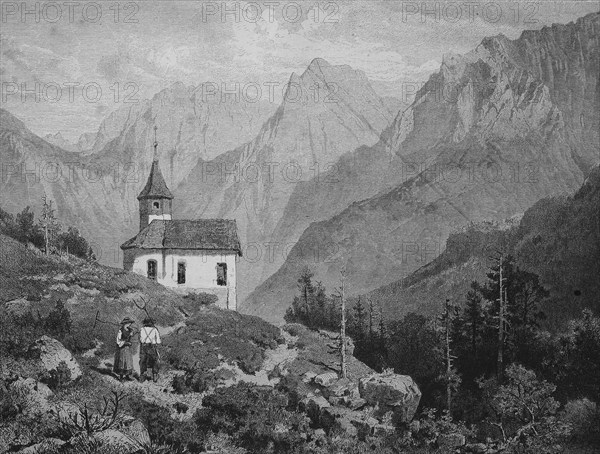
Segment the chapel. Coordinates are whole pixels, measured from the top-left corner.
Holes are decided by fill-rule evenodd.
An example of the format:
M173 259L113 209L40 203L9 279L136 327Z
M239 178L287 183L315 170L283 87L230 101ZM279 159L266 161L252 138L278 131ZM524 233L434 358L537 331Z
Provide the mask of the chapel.
M217 305L225 309L237 310L236 281L237 277L236 268L237 260L242 254L235 220L221 219L209 219L181 220L172 218L173 196L166 184L160 169L157 153L158 142L154 141L154 156L147 182L137 198L139 202L139 233L121 245L124 255L123 268L154 280L181 293L199 292L210 293L217 296Z

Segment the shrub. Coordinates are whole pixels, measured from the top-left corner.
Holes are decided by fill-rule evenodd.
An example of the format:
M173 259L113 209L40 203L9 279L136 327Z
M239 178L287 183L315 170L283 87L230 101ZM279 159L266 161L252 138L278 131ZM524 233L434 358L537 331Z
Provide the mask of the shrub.
M147 429L150 436L151 441L155 443L163 443L167 441L171 432L173 431L176 422L171 419L168 410L153 403L145 401L141 398L136 399L129 399L129 405L132 415L141 421Z
M301 324L295 323L288 323L283 326L283 329L287 332L292 336L299 336L303 329L305 329Z
M142 422L147 429L153 446L159 447L152 452L162 452L169 453L183 452L188 449L192 452L200 452L204 442L204 437L197 429L194 423L191 421L180 422L172 419L168 410L158 405L143 400L142 396L138 394L134 394L128 398L128 410L131 414ZM164 451L160 450L163 448L167 449Z
M573 430L573 435L580 437L586 437L600 433L600 410L597 404L586 398L583 398L567 402L561 414L561 420L570 425Z
M552 452L560 447L559 442L570 434L571 426L559 420L556 415L559 404L552 396L556 388L553 384L537 378L536 374L520 365L512 364L506 370L507 383L498 387L496 391L488 402L491 411L495 416L488 422L499 430L502 443L510 450L526 453L540 451Z
M88 326L84 326L78 325L68 334L60 340L64 347L76 354L78 353L82 353L96 347L96 336L92 330L90 330ZM97 354L101 352L98 350Z
M420 428L418 432L415 436L415 440L423 445L428 446L436 442L440 435L455 434L461 434L467 437L474 436L474 432L466 427L463 422L454 420L447 410L440 414L434 409L427 408L423 410L422 415L419 421Z
M184 375L175 376L173 379L172 385L176 393L183 394L191 392L197 392L202 393L217 385L218 382L213 371L202 369L200 370L190 371L186 371Z
M206 442L206 449L211 452L215 454L245 454L247 451L243 448L235 446L231 437L223 432L220 432L216 434L212 433L208 435Z
M23 314L17 314L0 317L0 355L5 355L19 358L26 357L30 345L44 333L43 322L40 318L37 318L30 312Z
M58 339L62 339L70 333L72 324L70 312L65 307L63 302L59 300L56 303L55 307L43 321L44 327L46 331L49 335Z
M174 367L194 373L200 370L208 370L217 368L220 364L217 353L230 363L236 362L244 372L252 374L261 368L264 358L264 348L275 348L282 339L280 330L257 317L245 316L233 312L210 308L211 316L207 317L203 314L192 317L187 320L185 329L164 339L167 353L167 361Z
M4 422L12 419L22 412L22 410L25 406L27 401L27 391L21 387L10 387L10 382L6 380L0 380L0 421Z
M232 437L236 444L252 452L264 452L285 453L294 452L305 444L305 435L309 430L309 420L305 415L288 410L288 401L287 396L269 387L257 387L243 382L233 387L217 389L214 394L208 396L203 399L203 408L198 410L195 415L195 421L198 428L207 432L223 432Z
M40 314L34 315L31 311L21 314L10 314L0 316L0 354L21 358L26 356L30 345L41 336L45 334L58 340L71 350L74 346L89 345L82 340L84 336L90 336L89 330L79 329L77 338L71 334L71 314L64 306L63 302L58 300L52 310L45 317ZM78 339L79 335L83 335L81 339Z
M56 390L61 388L71 381L71 372L67 364L63 361L61 361L56 368L49 371L45 371L40 375L38 379L42 382L48 385L49 389Z
M57 242L58 248L83 259L95 260L95 256L90 245L85 238L81 236L78 229L73 227L68 227L68 231L58 235Z
M192 305L192 309L195 306L206 306L215 304L219 298L216 295L202 292L198 293L188 293L183 297L186 302L186 306Z
M58 414L56 417L63 433L70 437L82 433L89 435L119 426L122 422L124 414L122 406L124 398L124 393L113 390L110 397L103 397L103 403L95 408L90 408L86 402L78 410L65 415Z

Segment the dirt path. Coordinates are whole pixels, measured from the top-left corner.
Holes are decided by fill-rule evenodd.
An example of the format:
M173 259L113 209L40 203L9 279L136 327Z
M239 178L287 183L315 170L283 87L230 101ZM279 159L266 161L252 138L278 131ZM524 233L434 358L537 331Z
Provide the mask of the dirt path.
M109 375L112 365L113 357L108 357L101 361L100 367L103 379L112 384L117 384L126 391L137 392L141 393L144 400L154 403L169 410L173 419L184 420L191 418L197 409L202 408L202 400L210 391L203 393L192 392L185 394L175 394L172 386L173 378L185 372L177 370L169 370L161 373L156 383L149 379L142 383L136 380L119 382L114 376ZM284 332L285 342L273 350L266 350L266 356L261 369L254 374L246 374L236 365L224 363L216 369L227 369L234 372L234 378L224 381L220 387L228 387L242 381L258 385L274 386L280 381L278 377L269 378L270 374L278 367L282 370L298 356L298 349L287 347L293 344L294 338ZM139 349L136 348L132 354L134 370L139 375ZM178 413L175 406L179 403L187 405L188 409L185 413ZM184 325L183 322L168 329L170 333ZM165 329L161 329L161 334L166 334Z
M229 369L235 373L235 378L225 381L224 386L231 386L242 381L258 385L275 386L279 381L278 377L269 378L269 376L278 366L281 371L298 356L298 350L295 348L288 348L293 342L294 338L284 331L283 333L286 343L279 345L275 350L266 350L266 356L261 369L253 374L248 374L241 370L238 366L234 366L227 364L221 366L222 369Z

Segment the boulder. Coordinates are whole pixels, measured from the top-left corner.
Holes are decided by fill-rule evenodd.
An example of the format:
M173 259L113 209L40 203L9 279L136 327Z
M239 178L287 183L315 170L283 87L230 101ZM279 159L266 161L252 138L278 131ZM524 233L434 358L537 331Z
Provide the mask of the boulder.
M351 436L357 436L362 439L373 434L376 427L381 425L377 419L362 412L343 407L331 407L326 409L322 412L321 425L327 430L341 430Z
M319 385L327 387L337 380L338 380L338 374L334 372L329 372L321 374L320 374L314 377L314 382Z
M30 352L39 357L42 366L46 371L56 370L61 362L65 363L70 372L70 376L71 380L76 380L82 375L81 368L71 353L58 341L48 336L44 335L36 341L30 348Z
M484 443L474 443L472 444L467 444L465 447L466 451L471 453L478 454L483 454L487 452L488 448L486 444Z
M329 396L327 399L330 404L334 406L336 406L345 405L343 397Z
M372 429L372 434L375 436L387 436L392 435L395 433L396 429L393 425L387 424L377 423L379 424L374 425Z
M359 388L360 396L366 400L367 404L374 406L378 405L382 409L389 408L393 410L395 420L403 423L411 421L415 414L421 397L421 393L416 383L409 376L390 373L372 374L359 380Z
M326 396L340 397L345 396L349 396L351 393L351 389L356 387L356 384L352 384L349 379L337 379L328 385L326 385L326 389L323 390L323 394Z
M142 422L138 419L134 419L131 423L122 429L121 430L122 432L138 443L139 446L150 446L151 444L150 436L148 431Z
M366 400L360 397L356 398L349 396L345 396L344 398L343 396L343 401L344 405L353 410L357 410L362 408L366 406L367 404Z
M420 421L418 420L413 420L409 425L409 430L412 434L416 434L419 433L421 427L420 426Z
M351 436L355 436L358 435L358 430L355 424L353 424L353 420L359 420L362 416L359 412L354 412L346 408L340 407L330 407L323 410L320 421L322 426L327 430L340 430Z
M314 432L314 438L324 438L326 435L325 431L322 429L316 429Z
M21 411L24 413L29 413L33 414L48 412L52 408L48 403L48 398L54 394L47 385L31 378L20 378L10 385L10 390L19 396L20 405L22 405Z
M314 379L317 375L315 372L311 371L307 371L307 372L303 374L302 378L302 382L307 384L313 381Z
M308 396L300 401L299 406L302 411L306 412L309 417L315 421L318 421L320 418L324 409L331 407L331 404L322 396L316 396L312 395Z
M379 424L377 419L370 417L365 417L361 415L358 417L350 417L349 419L351 423L357 428L357 434L359 438L363 439L370 436L374 433L374 428Z
M5 303L4 306L7 312L11 315L16 316L23 315L31 311L31 303L25 298L19 298Z
M463 446L466 444L466 439L464 435L457 433L453 433L449 434L442 434L438 436L437 441L439 448L455 448Z
M27 447L18 451L18 453L23 454L39 454L45 452L57 452L59 448L65 444L66 442L56 438L47 438L41 442Z

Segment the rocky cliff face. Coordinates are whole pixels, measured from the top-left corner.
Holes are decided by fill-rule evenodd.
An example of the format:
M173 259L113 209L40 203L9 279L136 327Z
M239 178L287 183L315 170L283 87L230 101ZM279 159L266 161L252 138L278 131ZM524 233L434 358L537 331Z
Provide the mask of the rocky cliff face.
M154 126L158 127L157 136L159 143L159 160L169 184L174 187L182 181L199 160L209 160L255 137L263 124L277 107L266 98L250 103L248 96L242 96L242 88L237 94L227 95L220 92L221 86L203 84L195 88L177 83L158 93L150 100L144 100L137 103L127 104L111 114L100 125L93 147L94 153L103 158L122 162L127 160L145 168L152 160L154 136Z
M340 157L362 145L372 145L377 142L381 133L394 117L388 106L374 91L364 74L347 66L334 66L321 59L315 59L301 76L292 74L282 104L263 126L254 140L213 160L200 162L175 191L176 208L178 215L189 217L219 217L236 219L241 240L246 249L240 272L244 277L241 293L254 288L260 280L265 267L282 264L284 253L297 238L285 237L275 242L272 233L283 217L291 195L300 183L311 179L332 168Z
M2 153L2 177L0 181L0 206L11 213L19 212L29 204L39 217L42 198L45 193L55 203L56 213L62 225L77 227L90 242L97 256L104 263L118 266L123 261L118 247L137 227L137 195L141 184L135 174L135 168L109 164L82 153L68 152L36 136L19 120L4 110L0 108L0 149Z
M486 220L502 220L524 211L543 196L574 192L594 162L598 162L599 62L599 14L591 14L575 22L524 33L519 39L512 41L501 36L485 39L475 50L464 56L446 55L438 73L433 75L419 92L411 106L399 115L375 147L359 149L339 161L340 177L333 190L314 184L301 185L291 200L304 207L311 203L308 214L315 214L319 205L340 211L330 219L319 218L304 231L281 268L247 299L246 310L275 320L281 318L295 290L296 277L304 265L310 266L329 288L339 284L339 268L346 266L350 293L357 293L371 290L404 276L438 256L450 232L468 223ZM287 219L283 231L293 229L294 222ZM362 193L365 200L356 199Z
M93 244L99 258L104 263L120 267L119 244L136 233L138 212L136 196L145 182L152 157L154 126L158 126L159 160L168 185L175 192L174 215L180 218L213 217L236 219L243 244L259 245L262 258L251 267L243 281L253 288L260 275L260 263L267 263L264 243L281 217L290 194L297 183L317 174L344 154L360 145L376 143L381 132L392 120L394 99L383 100L374 92L364 74L345 66L333 66L317 58L301 76L291 75L284 101L273 114L272 104L264 100L252 103L231 96L223 98L214 86L193 88L178 84L160 92L153 99L125 106L106 117L94 137L94 143L89 153L70 153L35 136L19 120L3 110L2 129L6 147L2 149L3 162L12 167L2 183L6 189L0 202L5 210L20 211L26 203L38 208L44 191L57 203L58 215L65 224L76 225ZM33 169L37 165L38 176L28 182L21 170ZM53 162L61 176L51 176Z

